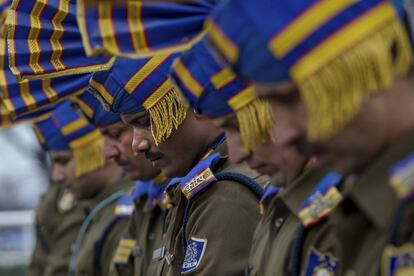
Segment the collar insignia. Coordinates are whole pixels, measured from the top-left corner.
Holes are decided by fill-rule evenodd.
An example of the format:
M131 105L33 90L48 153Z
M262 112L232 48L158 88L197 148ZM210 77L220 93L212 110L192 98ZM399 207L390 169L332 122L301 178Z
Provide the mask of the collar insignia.
M221 155L218 153L214 153L203 159L184 177L181 180L181 186L180 186L182 193L187 197L185 198L190 199L199 192L211 184L215 182L216 179L212 170L219 160Z
M75 200L74 195L70 192L65 190L61 198L58 203L58 207L61 212L65 212L68 211L73 208L75 204Z
M398 196L403 199L407 199L414 194L414 153L404 160L400 161L391 168L390 173L390 183L392 187L395 191Z
M307 227L311 226L317 223L324 218L329 215L340 202L342 200L342 196L336 186L339 184L342 178L338 174L334 173L328 173L321 181L317 186L310 196L303 204L299 212L299 216L304 226Z

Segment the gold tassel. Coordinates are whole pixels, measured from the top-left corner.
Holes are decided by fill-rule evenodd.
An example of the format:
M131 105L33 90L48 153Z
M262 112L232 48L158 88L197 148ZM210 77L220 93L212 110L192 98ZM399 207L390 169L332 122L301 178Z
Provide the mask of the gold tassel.
M106 163L106 159L104 153L104 138L101 136L96 139L96 135L92 135L87 143L85 139L82 144L76 144L71 143L70 148L73 150L76 167L76 174L78 177L96 170L103 167ZM99 132L98 130L95 131Z
M240 129L240 133L243 141L245 151L249 152L262 144L268 140L271 139L272 135L273 121L270 107L268 102L256 98L252 101L246 105L235 111L239 124Z
M309 136L312 141L331 137L346 126L359 112L366 98L380 91L385 91L391 87L396 76L400 76L406 74L410 68L412 61L412 52L407 35L399 22L394 22L358 44L337 58L314 75L299 84L301 95L307 106L309 115ZM393 57L393 49L396 55Z
M183 122L187 115L187 108L185 102L181 97L178 91L173 87L159 100L153 105L148 109L150 117L151 123L151 131L155 141L156 146L157 145L162 142L170 136L173 130L176 130Z

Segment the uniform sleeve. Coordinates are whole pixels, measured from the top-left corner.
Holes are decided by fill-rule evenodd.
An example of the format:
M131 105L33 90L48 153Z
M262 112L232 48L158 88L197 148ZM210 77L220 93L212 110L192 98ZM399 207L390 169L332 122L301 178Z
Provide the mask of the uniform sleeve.
M186 229L188 245L182 272L186 275L243 275L244 269L247 264L253 236L255 229L260 217L258 199L250 190L241 184L233 182L222 181L216 183L205 191L198 195L194 200L188 225Z
M129 219L120 219L113 227L105 241L104 247L102 248L102 252L100 252L101 256L102 271L102 275L109 275L109 272L114 270L113 263L113 259L116 251L119 245L120 240L127 232L129 223Z

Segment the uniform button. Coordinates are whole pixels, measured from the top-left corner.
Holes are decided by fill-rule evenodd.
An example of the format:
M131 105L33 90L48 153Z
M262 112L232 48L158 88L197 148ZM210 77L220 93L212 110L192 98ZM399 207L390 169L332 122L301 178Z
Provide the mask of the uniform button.
M276 228L280 228L282 225L284 221L284 219L280 217L281 218L277 218L275 221L275 224Z
M152 232L151 231L148 235L148 239L150 240L154 240L155 238L155 234Z
M132 255L136 257L140 257L143 253L143 251L141 247L140 246L137 246L133 247L132 251Z

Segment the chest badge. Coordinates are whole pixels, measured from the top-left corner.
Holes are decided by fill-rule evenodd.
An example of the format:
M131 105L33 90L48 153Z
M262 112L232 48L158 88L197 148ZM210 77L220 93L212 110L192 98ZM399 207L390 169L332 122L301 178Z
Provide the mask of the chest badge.
M312 248L309 254L308 260L306 268L306 276L332 276L336 275L338 263L338 261L332 254L328 253L321 253L316 250Z
M200 239L192 237L188 242L185 256L181 272L183 274L191 272L195 270L199 265L203 257L207 244L207 240L205 239Z
M397 276L414 275L414 244L408 243L398 247L396 247L391 245L387 246L383 253L382 262L382 276Z

